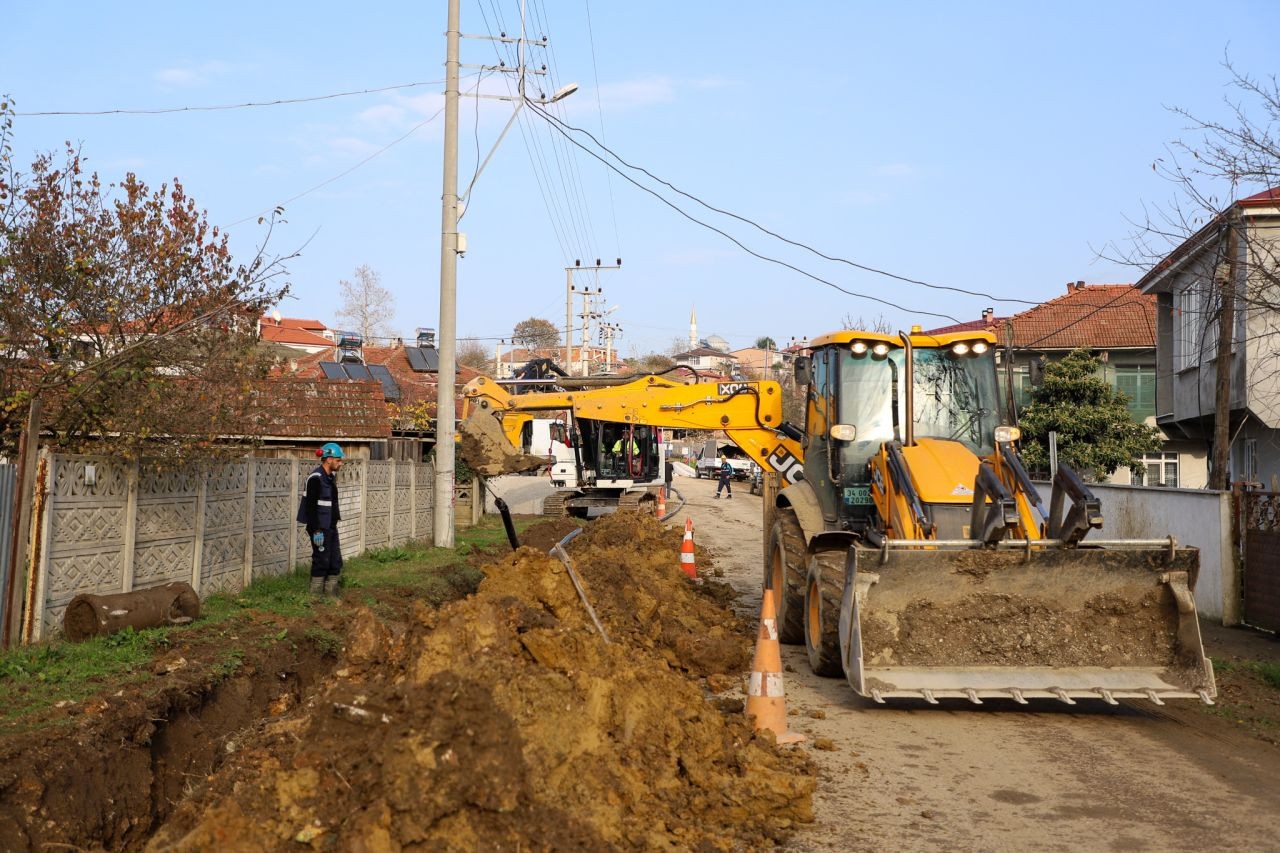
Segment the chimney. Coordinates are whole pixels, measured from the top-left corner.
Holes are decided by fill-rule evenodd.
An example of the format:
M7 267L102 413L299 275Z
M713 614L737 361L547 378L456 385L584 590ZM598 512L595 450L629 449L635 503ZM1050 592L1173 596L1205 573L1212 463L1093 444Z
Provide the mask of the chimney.
M1075 281L1075 290L1083 290L1085 287L1085 283L1083 280Z
M982 313L982 319L984 323L989 323L994 315L994 307L989 307L984 309Z

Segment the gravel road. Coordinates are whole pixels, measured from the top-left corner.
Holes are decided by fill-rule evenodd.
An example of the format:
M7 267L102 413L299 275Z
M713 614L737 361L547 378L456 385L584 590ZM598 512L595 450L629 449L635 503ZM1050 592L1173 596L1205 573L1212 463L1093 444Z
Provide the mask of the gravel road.
M793 728L809 735L808 748L821 768L815 823L799 832L789 847L796 850L1106 850L1277 849L1277 818L1280 814L1280 750L1232 728L1232 722L1190 705L1160 708L1145 704L1063 706L1045 703L1028 712L1011 703L876 706L860 699L842 681L812 676L802 647L783 646L787 697ZM680 478L675 485L690 502L675 522L682 524L686 513L694 519L696 542L714 552L716 564L739 592L738 607L745 613L758 614L762 558L761 499L735 484L733 500L713 500L714 481ZM817 750L812 745L816 738L831 739L835 750Z

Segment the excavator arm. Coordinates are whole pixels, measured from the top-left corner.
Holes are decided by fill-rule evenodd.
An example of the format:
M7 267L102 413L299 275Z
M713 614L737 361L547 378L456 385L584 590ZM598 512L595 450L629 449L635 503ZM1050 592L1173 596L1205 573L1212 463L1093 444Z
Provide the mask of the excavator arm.
M688 430L720 431L763 467L780 473L787 482L795 482L803 477L803 453L799 443L800 431L781 420L781 386L773 381L682 384L651 374L619 385L578 390L511 394L502 386L487 377L477 377L464 387L464 443L468 434L493 433L493 426L482 419L497 420L508 444L518 446L521 425L536 412L568 410L580 419ZM464 446L464 456L472 467L483 472L493 466L491 457L506 452L506 448L492 448L490 454L469 458ZM493 445L492 441L475 443Z

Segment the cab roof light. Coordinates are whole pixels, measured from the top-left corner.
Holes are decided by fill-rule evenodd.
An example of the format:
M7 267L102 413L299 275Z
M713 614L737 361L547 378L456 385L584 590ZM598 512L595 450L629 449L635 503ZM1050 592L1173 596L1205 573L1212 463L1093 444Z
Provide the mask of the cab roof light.
M864 355L868 349L866 342L858 340L853 342L851 346L852 352L856 355Z
M885 357L889 352L890 348L888 344L883 342L875 344L872 349L873 354L878 357Z
M988 350L989 346L987 342L979 340L972 343L972 352L975 354L980 354L984 353Z
M958 356L964 356L968 354L970 350L969 344L962 342L957 342L951 348L953 353Z

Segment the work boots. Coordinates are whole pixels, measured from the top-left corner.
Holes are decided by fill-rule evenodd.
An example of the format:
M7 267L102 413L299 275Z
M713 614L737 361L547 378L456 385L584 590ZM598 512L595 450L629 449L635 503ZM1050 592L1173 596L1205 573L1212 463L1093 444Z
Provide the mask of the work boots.
M330 575L323 578L323 592L332 597L338 597L340 593L339 585L340 575Z
M313 576L310 578L309 593L314 596L322 595L325 591L325 586L326 578L322 576Z

